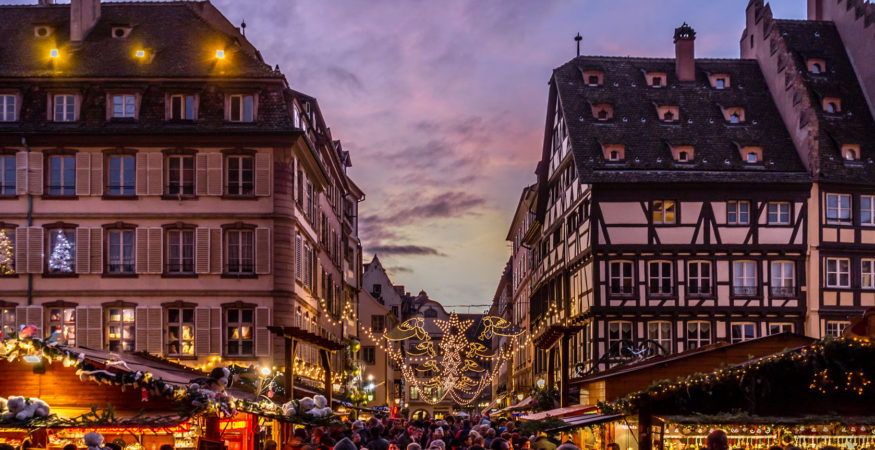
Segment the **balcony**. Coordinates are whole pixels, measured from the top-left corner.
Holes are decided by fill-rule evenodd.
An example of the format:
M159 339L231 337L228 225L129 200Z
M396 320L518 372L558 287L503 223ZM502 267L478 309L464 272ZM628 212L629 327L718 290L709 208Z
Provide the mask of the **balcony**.
M770 297L794 297L796 294L796 288L792 286L791 287L783 286L774 286L770 288Z
M744 297L757 296L757 286L733 286L732 288L734 296Z

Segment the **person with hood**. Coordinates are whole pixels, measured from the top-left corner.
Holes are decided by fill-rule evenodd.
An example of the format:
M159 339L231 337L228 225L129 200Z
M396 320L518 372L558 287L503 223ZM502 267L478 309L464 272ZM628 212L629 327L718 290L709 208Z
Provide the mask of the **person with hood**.
M353 441L345 437L339 441L334 445L333 450L358 450L358 448Z

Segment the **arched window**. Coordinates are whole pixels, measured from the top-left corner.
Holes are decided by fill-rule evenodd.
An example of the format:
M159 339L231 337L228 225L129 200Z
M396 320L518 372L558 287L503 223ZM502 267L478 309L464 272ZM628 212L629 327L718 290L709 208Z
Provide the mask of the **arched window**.
M738 124L740 121L740 117L737 113L733 113L730 117L730 123L734 124Z
M665 121L673 121L674 119L674 114L670 111L666 111L663 117Z
M756 163L758 159L757 154L754 152L749 152L747 155L747 162L750 163Z
M822 68L820 64L819 63L815 63L811 65L811 73L815 74L819 74L822 72Z
M826 112L831 113L836 113L838 108L837 109L837 105L833 102L828 102L826 106Z

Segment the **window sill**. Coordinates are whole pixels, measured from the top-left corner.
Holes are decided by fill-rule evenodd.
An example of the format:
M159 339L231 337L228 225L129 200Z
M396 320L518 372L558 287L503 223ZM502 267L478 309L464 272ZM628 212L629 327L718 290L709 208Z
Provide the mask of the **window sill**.
M253 194L251 195L241 195L223 194L220 198L227 200L258 200L258 197Z
M137 118L135 117L110 117L109 122L114 123L128 123L133 124L137 122Z
M78 278L79 276L77 273L73 272L68 273L58 272L44 272L42 275L43 278Z
M220 278L227 279L257 279L258 275L253 273L235 274L227 273L223 273Z
M18 273L14 273L10 274L0 274L0 278L18 278L20 274Z
M107 194L103 194L101 198L104 200L137 200L139 196L130 194L122 195Z
M17 195L0 195L0 200L16 200L20 197Z
M161 274L162 279L163 278L180 278L185 279L198 278L198 274L194 273L168 273L166 272Z
M103 273L101 278L138 278L138 274L134 273Z
M70 195L50 194L43 194L40 199L47 200L78 200L78 196L76 195Z
M199 196L192 194L168 194L166 193L161 196L161 200L178 200L182 201L189 200L197 200Z

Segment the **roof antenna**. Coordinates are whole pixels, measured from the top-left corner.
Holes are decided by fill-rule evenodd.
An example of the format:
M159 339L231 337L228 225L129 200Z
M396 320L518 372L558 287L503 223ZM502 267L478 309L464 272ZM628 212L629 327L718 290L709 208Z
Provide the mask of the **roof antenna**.
M577 57L581 56L580 55L580 44L582 40L582 37L579 32L578 32L574 39L576 41L577 45Z
M245 30L247 26L247 25L244 18L241 24L242 35L245 37Z

